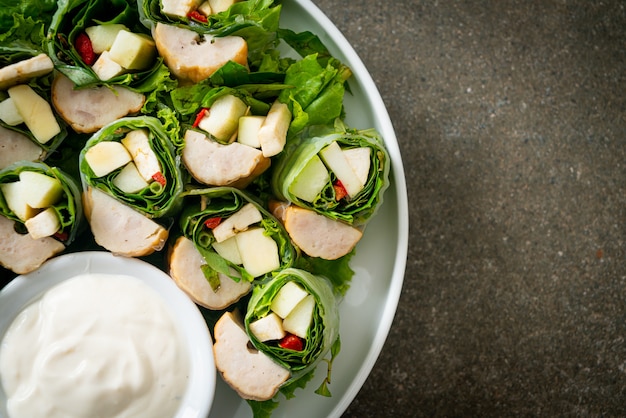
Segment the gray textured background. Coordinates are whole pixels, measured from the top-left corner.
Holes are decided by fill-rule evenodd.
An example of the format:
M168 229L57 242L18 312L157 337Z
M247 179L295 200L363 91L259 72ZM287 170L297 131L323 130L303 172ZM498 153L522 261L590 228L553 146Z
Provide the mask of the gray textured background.
M344 1L318 0L314 1L347 37L370 71L387 106L400 143L408 184L411 230L405 282L396 318L376 367L344 417L489 416L626 416L626 2L622 1Z

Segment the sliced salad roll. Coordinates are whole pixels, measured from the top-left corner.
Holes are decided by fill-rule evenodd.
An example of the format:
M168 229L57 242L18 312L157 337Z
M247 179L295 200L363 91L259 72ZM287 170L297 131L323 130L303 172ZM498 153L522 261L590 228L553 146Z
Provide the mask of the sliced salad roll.
M274 272L290 267L295 261L297 253L281 223L244 191L229 187L217 187L204 189L193 189L185 192L183 199L184 207L180 217L180 226L183 236L192 242L200 257L195 256L195 274L182 274L182 269L176 269L177 257L188 252L176 252L170 256L170 272L179 283L203 305L211 309L220 309L235 301L250 289L241 288L242 294L234 296L228 303L222 301L223 306L218 306L210 300L216 296L210 293L226 293L225 281L232 288L230 281L249 283L260 281ZM191 280L202 283L198 285L191 284Z
M277 273L268 281L254 288L240 329L230 313L225 314L215 325L215 337L214 352L217 367L226 382L243 397L250 400L267 400L272 398L282 386L292 383L314 369L339 339L339 318L336 299L331 286L326 279L299 269L289 268ZM251 342L255 350L248 348Z
M172 144L161 124L156 118L144 116L123 118L107 125L94 134L80 152L79 161L80 172L84 193L86 215L97 243L113 252L129 256L146 255L163 248L168 235L171 219L181 208L179 196L183 188L183 180L178 157Z
M59 168L40 163L23 161L15 163L0 171L0 264L18 274L24 274L34 270L49 258L61 252L74 241L82 228L83 214L80 189L77 181Z
M382 201L383 195L389 184L390 161L380 136L375 130L349 130L341 125L329 132L323 127L321 133L315 129L305 130L298 137L293 138L275 165L272 177L272 190L278 198L312 210L331 219L341 221L354 226L364 225L375 213Z

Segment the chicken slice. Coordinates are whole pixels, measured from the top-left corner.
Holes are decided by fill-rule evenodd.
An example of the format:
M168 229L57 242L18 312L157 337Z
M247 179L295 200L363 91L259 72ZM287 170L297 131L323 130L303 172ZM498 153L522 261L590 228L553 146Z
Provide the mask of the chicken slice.
M28 234L20 234L15 231L14 226L15 222L3 216L0 216L0 265L18 274L25 274L35 270L41 266L46 260L63 251L65 247L62 243L51 237L47 237L35 240Z
M215 292L202 272L201 268L206 262L191 240L185 237L178 237L168 256L170 275L181 289L195 302L209 309L220 310L228 307L250 291L252 285L244 280L237 282L220 273L220 288Z
M225 381L244 399L261 401L273 398L282 384L290 377L290 372L273 361L266 354L251 347L250 341L240 321L230 312L225 312L217 322L214 329L215 341L213 347L216 367Z
M284 210L283 216L285 228L293 241L299 248L309 256L332 260L339 258L349 253L356 245L362 236L362 231L347 224L326 217L311 210L292 205Z
M12 86L23 83L33 78L48 74L53 71L54 67L52 60L47 55L42 53L31 58L8 65L0 69L0 90L4 90Z
M193 177L198 181L206 185L244 187L267 169L272 161L264 156L260 150L236 142L226 145L221 144L209 139L203 134L197 131L187 130L185 134L185 146L182 152L182 161Z
M44 153L43 149L37 145L26 136L23 134L0 126L0 169L6 168L8 166L17 161L36 161L42 158Z
M89 223L96 242L100 245L113 253L125 256L134 257L148 255L163 248L168 236L168 231L162 226L114 198L95 188L89 187L83 196L85 215Z
M145 96L122 86L109 87L105 86L79 89L75 89L72 80L58 73L52 85L52 101L57 113L78 133L91 133L96 131L107 124L127 115L139 112L145 102Z
M161 23L157 23L153 35L158 52L164 59L165 63L173 74L180 79L196 83L209 77L227 62L233 61L247 67L247 57L248 49L246 41L242 38L237 36L213 37L206 35L201 35L191 30Z

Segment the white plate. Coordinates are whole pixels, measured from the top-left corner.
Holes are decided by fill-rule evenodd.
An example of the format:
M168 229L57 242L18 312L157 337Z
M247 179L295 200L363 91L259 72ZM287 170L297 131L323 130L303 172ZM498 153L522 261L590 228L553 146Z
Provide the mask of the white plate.
M0 340L20 311L50 288L63 281L80 274L91 273L118 274L137 277L147 284L161 296L171 310L188 344L187 350L191 366L188 391L181 403L181 408L175 418L205 418L213 401L216 374L212 351L212 344L206 323L198 308L175 284L169 276L152 265L138 259L115 256L108 252L91 252L88 251L63 255L52 259L42 265L38 270L16 278L0 291ZM0 384L0 417L6 416L6 399Z
M296 397L288 401L281 398L280 406L272 413L273 418L339 417L355 397L372 369L387 337L397 306L403 282L407 256L409 224L406 185L400 152L393 128L385 106L375 85L363 63L343 35L333 24L314 4L307 0L288 0L283 2L281 26L298 32L308 30L318 35L334 56L346 63L355 75L348 81L353 95L346 94L345 104L348 126L361 129L376 128L383 137L392 161L391 186L385 193L384 203L367 228L351 264L356 273L351 286L340 308L341 331L341 352L333 364L331 390L333 396L328 398L317 395L313 392L326 375L325 362L318 369L315 379L309 383L305 389L296 391ZM218 379L215 398L210 418L247 418L252 416L249 406L236 395L228 386Z

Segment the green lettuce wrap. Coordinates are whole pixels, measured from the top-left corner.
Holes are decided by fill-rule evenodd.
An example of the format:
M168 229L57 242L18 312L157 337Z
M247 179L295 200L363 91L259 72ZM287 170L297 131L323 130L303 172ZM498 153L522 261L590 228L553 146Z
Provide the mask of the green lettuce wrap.
M248 193L232 187L213 187L215 188L192 189L183 193L182 198L184 207L179 218L179 222L182 234L191 240L206 262L203 268L204 275L214 289L219 288L219 272L237 281L244 280L250 282L263 280L273 272L290 267L295 261L298 255L287 234L278 220L267 211ZM240 261L233 257L228 245L235 245L240 256ZM251 247L253 251L245 251ZM268 261L274 257L273 262Z
M174 147L158 119L148 116L123 118L104 126L87 141L79 156L79 166L83 188L91 187L96 188L150 218L163 218L175 215L181 207L179 196L183 189L184 182L179 159L176 155ZM98 165L102 160L109 161L120 158L123 163L108 172L111 167L94 170L94 165ZM106 149L108 141L116 144L114 151ZM129 154L124 156L124 150ZM141 179L137 179L137 173Z
M136 0L59 0L57 10L54 15L47 33L47 45L48 55L53 59L56 69L65 75L78 87L83 87L99 85L123 85L142 93L146 93L169 86L173 81L169 78L169 71L158 56L154 47L151 53L153 57L147 64L123 64L128 66L128 70L102 81L93 68L94 61L100 56L100 51L93 52L94 56L86 61L86 54L84 48L85 28L101 25L124 25L126 31L149 38L150 32L139 22L138 6Z
M71 244L82 229L83 224L83 212L80 189L77 180L59 168L49 166L43 163L20 161L0 171L0 215L17 222L16 230L26 233L30 233L35 239L45 236L51 236L67 246ZM51 221L42 223L47 218Z
M289 267L277 273L269 280L253 289L244 319L246 332L254 346L290 372L291 376L285 384L290 384L312 371L323 358L329 353L339 337L339 322L338 303L331 286L325 278L314 275L304 270ZM287 312L282 312L289 303L304 297L283 319L283 325L295 311L308 304L312 310L308 317L309 323L305 319L303 327L296 324L295 328L300 328L299 337L288 329L283 339L273 339L262 341L255 332L255 323L271 315L275 314L282 318ZM277 299L284 299L292 299L281 306L277 306ZM294 344L287 340L296 337L299 341ZM288 287L297 291L285 291Z
M384 192L389 185L390 161L381 137L374 129L362 130L347 129L341 122L337 122L334 127L314 127L303 131L297 136L290 139L287 146L274 166L271 182L272 189L276 197L313 210L329 218L342 221L354 226L364 225L375 213L382 202ZM348 173L341 172L347 169Z

